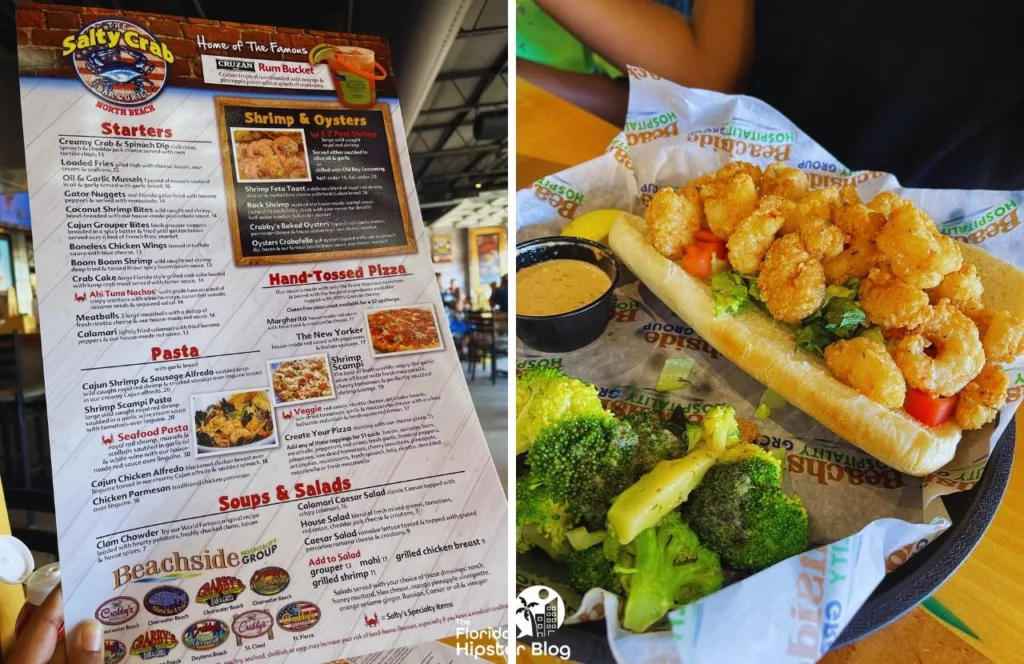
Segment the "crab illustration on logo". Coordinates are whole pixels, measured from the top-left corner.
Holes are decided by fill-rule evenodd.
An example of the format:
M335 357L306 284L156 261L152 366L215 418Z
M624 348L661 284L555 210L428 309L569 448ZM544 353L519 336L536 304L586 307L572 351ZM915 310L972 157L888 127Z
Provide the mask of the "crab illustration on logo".
M119 664L124 660L127 655L127 648L123 642L116 640L104 640L104 664Z
M169 48L144 29L128 21L112 18L98 21L67 37L62 41L63 55L72 57L75 70L81 80L94 94L107 101L124 106L138 106L149 102L159 94L168 78L169 68L175 59Z

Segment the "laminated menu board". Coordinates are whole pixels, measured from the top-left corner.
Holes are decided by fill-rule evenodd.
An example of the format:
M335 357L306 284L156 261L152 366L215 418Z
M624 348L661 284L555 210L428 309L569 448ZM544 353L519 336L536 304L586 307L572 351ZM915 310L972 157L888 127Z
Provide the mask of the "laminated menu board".
M507 507L447 328L430 263L430 243L419 215L387 44L379 38L79 7L17 5L22 102L66 618L69 625L93 615L105 625L108 662L134 657L161 662L320 662L395 649L506 622Z

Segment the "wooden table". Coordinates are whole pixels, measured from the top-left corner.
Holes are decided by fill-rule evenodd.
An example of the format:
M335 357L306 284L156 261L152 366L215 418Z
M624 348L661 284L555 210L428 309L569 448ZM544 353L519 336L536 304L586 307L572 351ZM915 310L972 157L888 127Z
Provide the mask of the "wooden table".
M920 663L925 664L1024 663L1024 555L1024 462L1013 466L1007 493L987 533L959 570L921 607L917 607L898 622L821 660L826 664ZM517 80L516 187L522 189L544 176L601 155L619 130L573 105L522 80ZM1024 412L1017 415L1017 449L1024 449Z

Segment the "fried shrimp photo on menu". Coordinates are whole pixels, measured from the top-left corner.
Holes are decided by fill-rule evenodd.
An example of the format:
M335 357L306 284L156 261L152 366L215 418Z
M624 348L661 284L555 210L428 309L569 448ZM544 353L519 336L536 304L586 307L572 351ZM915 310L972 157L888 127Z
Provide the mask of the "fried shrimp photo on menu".
M262 130L237 130L233 133L237 170L239 180L309 180L309 169L307 163L306 149L302 131Z
M943 235L925 209L889 190L863 200L854 185L813 187L806 172L777 162L762 169L754 163L732 162L677 187L661 187L646 206L643 219L623 212L612 224L608 243L625 265L705 339L752 376L848 440L904 472L917 475L933 471L951 459L963 431L982 428L995 420L1007 398L1008 384L1003 367L1024 354L1024 308L1016 299L1024 288L1024 273L984 252ZM997 287L986 294L986 279Z

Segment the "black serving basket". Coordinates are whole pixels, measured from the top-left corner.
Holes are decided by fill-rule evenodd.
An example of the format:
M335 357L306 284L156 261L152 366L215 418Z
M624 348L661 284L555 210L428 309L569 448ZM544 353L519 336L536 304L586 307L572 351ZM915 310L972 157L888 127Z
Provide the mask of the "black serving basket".
M1014 454L1016 425L1012 420L996 445L979 482L970 490L941 497L953 522L951 527L907 562L886 576L833 644L832 651L844 647L892 623L928 597L954 573L970 554L989 526L1006 490ZM608 645L605 623L601 620L578 625L564 626L546 640L549 645L568 645L574 661L589 664L602 664L614 661Z

